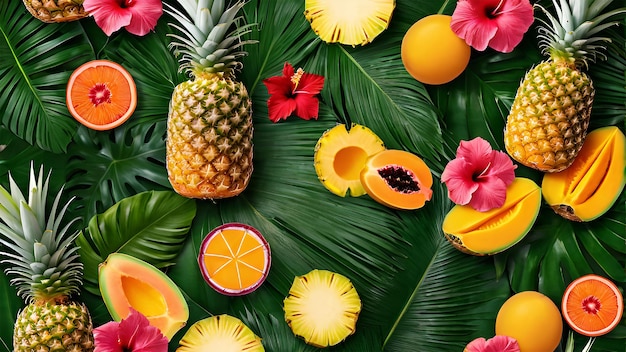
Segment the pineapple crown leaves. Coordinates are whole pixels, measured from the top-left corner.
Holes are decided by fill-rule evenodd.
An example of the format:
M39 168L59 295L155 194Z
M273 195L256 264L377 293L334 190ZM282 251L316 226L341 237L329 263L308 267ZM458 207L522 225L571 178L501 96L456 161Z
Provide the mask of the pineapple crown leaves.
M602 23L607 19L621 13L626 13L626 8L620 8L604 13L600 13L614 0L552 0L557 16L553 15L541 5L535 4L546 16L548 20L538 19L543 25L539 27L539 45L544 54L567 59L572 59L578 64L588 65L588 60L595 62L597 58L605 60L606 56L602 51L605 47L602 43L611 42L610 38L594 36L600 32L612 26L619 25L617 21Z
M78 218L61 227L63 217L71 201L66 204L59 210L60 201L63 188L56 194L49 216L46 220L46 201L48 194L50 172L44 181L42 166L37 177L31 164L28 199L26 199L13 178L9 175L9 191L0 185L0 243L3 247L0 252L5 258L1 262L9 265L5 272L11 279L11 284L17 288L18 295L26 300L32 298L49 299L78 293L82 280L82 264L79 260L78 247L72 244L79 232L71 233L70 228Z
M241 37L251 31L255 24L241 25L243 18L237 16L240 9L245 5L246 1L239 0L225 10L225 0L179 0L186 14L178 10L171 5L165 3L165 12L174 18L179 23L169 23L170 26L180 31L182 35L169 34L174 40L169 46L175 50L175 55L179 57L180 71L187 70L195 76L203 72L210 73L218 73L222 72L230 74L235 70L241 68L240 58L248 53L240 49L245 45L257 42L253 40L242 41ZM235 29L231 30L234 25Z

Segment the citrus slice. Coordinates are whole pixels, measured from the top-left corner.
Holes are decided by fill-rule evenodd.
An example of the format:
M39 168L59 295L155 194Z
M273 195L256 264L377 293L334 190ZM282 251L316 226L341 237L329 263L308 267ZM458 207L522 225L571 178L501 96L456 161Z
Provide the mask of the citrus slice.
M575 331L586 336L594 337L606 334L615 328L619 323L623 314L624 306L622 294L614 283L607 279L598 275L592 274L580 277L569 284L564 293L562 300L562 311L563 317L570 327Z
M226 295L234 296L247 294L257 289L267 277L271 263L271 254L269 245L259 231L250 226L238 223L227 223L213 229L204 239L201 245L198 260L201 271L206 282L215 290Z
M108 60L92 60L78 67L71 75L68 82L66 92L66 103L69 111L76 120L87 127L96 130L107 130L115 128L125 122L134 112L137 102L136 86L132 77L128 71L119 64Z

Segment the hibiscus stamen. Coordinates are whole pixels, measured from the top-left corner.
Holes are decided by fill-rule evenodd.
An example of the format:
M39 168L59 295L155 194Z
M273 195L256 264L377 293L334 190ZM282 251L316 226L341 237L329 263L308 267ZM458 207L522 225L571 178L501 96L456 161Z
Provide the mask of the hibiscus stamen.
M493 19L502 13L498 13L499 10L502 5L503 5L504 1L505 0L500 0L500 1L496 7L496 8L493 9L490 14L492 17Z
M302 68L298 68L296 72L290 78L293 85L293 92L294 94L297 92L296 90L301 79L304 73L304 71Z
M489 162L487 166L479 173L476 175L475 173L472 178L473 180L473 181L477 182L489 171L491 164L491 162Z

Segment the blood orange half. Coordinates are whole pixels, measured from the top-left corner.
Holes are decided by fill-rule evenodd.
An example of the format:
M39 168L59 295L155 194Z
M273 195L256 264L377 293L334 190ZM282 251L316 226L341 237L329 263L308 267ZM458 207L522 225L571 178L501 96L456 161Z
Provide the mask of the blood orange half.
M562 313L563 317L573 330L583 335L593 337L603 335L614 329L619 323L623 314L624 306L622 294L614 283L607 279L598 275L591 274L580 277L569 284L564 293L562 300Z
M83 125L95 130L107 130L115 128L125 122L134 112L137 102L136 86L132 77L128 71L118 63L106 60L92 60L78 67L71 75L68 82L66 92L66 101L68 109L72 116Z
M247 294L257 289L265 280L268 274L271 263L271 254L269 245L260 232L251 226L238 223L227 223L215 228L206 236L201 245L198 260L201 271L206 282L217 291L226 295L234 296Z

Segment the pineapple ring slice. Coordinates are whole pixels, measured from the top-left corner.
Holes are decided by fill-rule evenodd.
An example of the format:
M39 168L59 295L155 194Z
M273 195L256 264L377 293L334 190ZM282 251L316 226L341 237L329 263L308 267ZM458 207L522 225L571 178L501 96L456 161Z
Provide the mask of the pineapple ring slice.
M185 334L180 341L180 345L176 351L181 352L203 351L254 352L261 352L265 351L260 338L247 326L239 319L230 315L222 314L203 319L193 324Z
M361 301L356 290L348 278L339 274L329 271L316 269L303 276L296 277L287 297L284 301L285 320L292 330L294 334L303 338L307 344L322 348L335 345L339 343L355 332L356 322L361 309Z
M309 21L314 32L323 40L328 43L336 42L352 46L368 44L388 27L395 5L395 0L305 0L305 17Z

